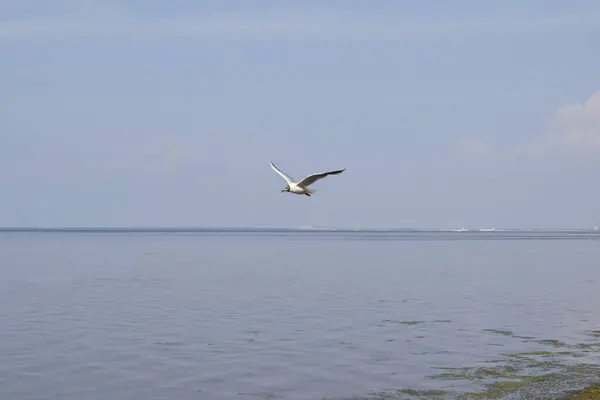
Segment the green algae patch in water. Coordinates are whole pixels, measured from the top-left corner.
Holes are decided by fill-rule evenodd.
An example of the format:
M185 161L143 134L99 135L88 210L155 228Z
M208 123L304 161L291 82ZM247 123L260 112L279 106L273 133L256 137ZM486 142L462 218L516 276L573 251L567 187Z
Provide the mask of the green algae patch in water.
M439 399L443 399L447 394L446 392L439 390L423 390L407 389L397 390L397 394L407 395L417 399L432 399L436 400Z
M439 400L444 399L445 392L439 392L442 394L437 394L432 391L422 390L424 391L409 389L404 389L402 390L380 391L374 391L367 395L338 398L322 398L319 400L402 400L413 399L417 400L426 399Z
M494 379L516 379L517 368L516 368L511 365L502 365L504 366L488 367L466 368L438 368L444 370L451 370L456 372L445 372L435 375L428 376L429 379L446 380L486 380L491 378Z
M505 336L514 336L514 334L512 331L508 330L489 329L483 329L483 331L491 332L497 334Z
M516 380L506 381L497 381L485 385L483 390L476 392L468 392L460 395L456 398L462 400L499 399L559 399L563 400L574 399L581 400L586 399L600 400L600 398L590 397L564 397L564 394L574 387L581 387L583 382L592 378L598 379L597 370L587 370L587 377L580 374L570 374L565 371L561 371L543 375L515 376ZM591 390L598 390L596 386L591 386L587 393L595 393Z
M492 399L496 399L504 397L508 393L517 389L526 384L526 383L519 381L499 381L488 385L486 390L481 392L467 392L457 398L464 400Z
M557 347L565 347L566 345L565 343L558 340L550 339L545 339L541 340L532 340L540 344L547 345L549 345Z
M547 351L532 351L530 352L524 352L508 354L505 354L506 357L513 357L518 358L535 360L535 357L547 357L558 356L573 355L573 353L568 351L561 351L557 352Z
M593 385L583 389L576 391L570 395L564 397L562 400L600 400L600 384L598 385Z
M450 323L453 321L449 320L434 320L430 321L418 320L392 320L386 319L388 320L383 320L381 324L377 326L386 326L383 324L389 323L393 323L407 325L416 325L432 323Z
M404 400L408 399L421 400L439 400L446 399L449 393L441 390L413 389L394 389L392 390L381 390L372 392L371 394L365 397L359 397L345 398L342 400Z
M530 344L525 352L499 354L490 360L482 360L473 366L436 366L437 374L424 376L429 380L438 380L431 390L420 390L408 388L370 392L370 395L356 398L362 400L376 400L393 399L397 400L426 399L478 400L484 399L521 400L535 399L572 400L600 400L600 366L597 362L596 352L600 352L600 343L596 343L593 339L586 343L565 343L560 340L534 338L521 342ZM520 340L523 338L505 330L486 329L486 331ZM582 355L589 357L589 363L581 362Z
M589 387L600 391L600 387L589 386L600 381L600 365L594 364L573 364L573 360L581 355L581 344L566 344L558 340L549 339L528 341L552 347L548 350L535 350L500 355L505 358L486 362L484 367L456 368L449 367L437 368L444 371L437 375L430 376L426 378L450 381L463 381L472 388L448 398L465 400L494 399L519 400L540 398L553 399L568 399L572 397L561 397L570 393L575 389L581 389ZM491 330L495 333L516 338L510 331L498 331ZM556 347L564 347L568 351L560 351L556 351ZM582 400L587 397L576 397L577 400ZM588 397L591 399L600 400L600 398ZM592 351L599 349L592 346ZM595 345L588 343L588 347Z

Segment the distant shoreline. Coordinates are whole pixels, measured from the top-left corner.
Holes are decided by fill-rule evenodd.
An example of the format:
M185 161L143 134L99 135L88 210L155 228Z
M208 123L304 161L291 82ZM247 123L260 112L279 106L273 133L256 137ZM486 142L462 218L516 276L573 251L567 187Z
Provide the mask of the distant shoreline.
M600 235L600 230L590 228L584 229L571 228L555 229L534 228L524 229L498 228L494 229L482 228L467 229L429 228L388 228L370 229L348 228L320 227L280 228L225 227L0 227L0 232L53 232L94 233L98 232L113 233L127 232L136 233L176 233L229 232L233 233L238 232L299 232L327 232L350 233L421 233L463 235L479 234L492 235L500 235L510 233L567 233Z

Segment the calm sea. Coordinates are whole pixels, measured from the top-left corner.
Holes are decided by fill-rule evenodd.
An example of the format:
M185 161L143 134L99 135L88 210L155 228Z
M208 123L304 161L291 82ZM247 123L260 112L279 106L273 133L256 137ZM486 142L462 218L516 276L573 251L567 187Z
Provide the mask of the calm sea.
M485 366L494 371L513 371L505 367L512 360L530 360L513 368L536 369L535 355L557 363L599 363L600 319L600 235L596 232L373 232L257 231L205 231L191 232L0 232L0 399L20 400L231 399L351 399L431 397L448 398L467 392L486 390L486 385L503 377L496 373L475 377L472 372Z

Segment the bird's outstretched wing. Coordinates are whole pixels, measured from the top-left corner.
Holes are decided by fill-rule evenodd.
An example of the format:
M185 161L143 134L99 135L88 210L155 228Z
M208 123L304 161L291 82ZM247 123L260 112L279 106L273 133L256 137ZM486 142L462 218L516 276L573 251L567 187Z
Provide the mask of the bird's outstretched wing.
M290 184L294 183L294 180L289 176L280 170L271 162L269 162L270 165L272 169L285 179L288 184Z
M313 174L308 176L301 180L298 184L300 186L306 187L325 177L329 175L332 175L339 174L345 171L345 169L340 169L342 170L338 170L321 173Z

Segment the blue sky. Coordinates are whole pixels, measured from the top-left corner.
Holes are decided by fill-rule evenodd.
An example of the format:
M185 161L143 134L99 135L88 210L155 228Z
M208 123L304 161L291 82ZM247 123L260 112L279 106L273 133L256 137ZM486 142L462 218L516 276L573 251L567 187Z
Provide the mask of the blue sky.
M0 176L0 226L214 226L293 227L311 225L350 227L592 227L600 223L600 5L597 1L330 1L326 2L102 0L6 0L0 3ZM295 178L329 169L346 168L345 173L316 183L313 198L280 193L284 183L269 167L270 160Z

